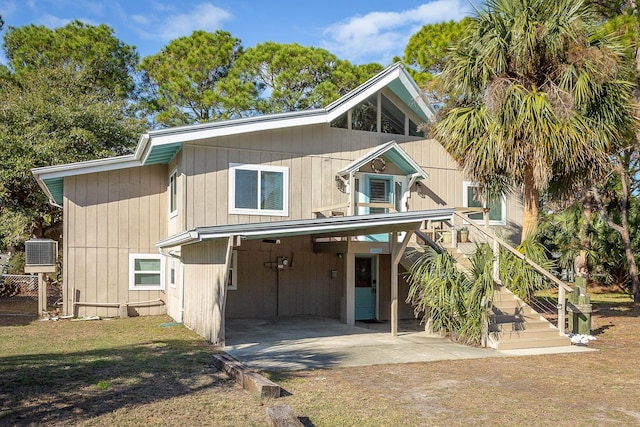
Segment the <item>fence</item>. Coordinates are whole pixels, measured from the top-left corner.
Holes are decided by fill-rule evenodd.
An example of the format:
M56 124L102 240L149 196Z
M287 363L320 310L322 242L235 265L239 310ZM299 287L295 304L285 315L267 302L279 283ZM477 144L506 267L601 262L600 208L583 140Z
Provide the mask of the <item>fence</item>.
M40 315L38 311L38 275L20 275L0 274L0 315L29 315L33 316ZM57 302L61 297L61 286L48 284L47 289L47 307L55 308Z

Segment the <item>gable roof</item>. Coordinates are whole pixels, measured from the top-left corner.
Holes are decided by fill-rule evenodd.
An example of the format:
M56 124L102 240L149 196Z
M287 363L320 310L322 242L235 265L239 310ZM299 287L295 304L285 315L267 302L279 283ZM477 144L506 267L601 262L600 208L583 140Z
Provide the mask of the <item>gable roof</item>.
M343 176L354 173L364 165L383 155L384 155L391 161L406 175L412 175L419 179L426 179L429 175L394 141L390 141L375 148L363 156L353 162L338 172L337 175Z
M402 64L397 63L389 67L337 100L329 104L325 108L266 115L155 130L142 134L134 154L90 161L37 168L31 170L38 183L53 204L62 204L64 190L64 177L156 164L168 164L185 142L258 131L326 123L330 122L386 86L392 91L418 116L425 121L433 119L435 112L425 99L420 90Z

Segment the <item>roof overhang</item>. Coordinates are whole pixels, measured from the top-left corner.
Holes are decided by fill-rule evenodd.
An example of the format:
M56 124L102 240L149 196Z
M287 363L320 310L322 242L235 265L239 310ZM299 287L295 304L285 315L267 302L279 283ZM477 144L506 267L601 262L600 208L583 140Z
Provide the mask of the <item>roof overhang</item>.
M383 155L392 162L408 176L412 176L418 179L426 179L428 176L427 172L422 169L414 159L410 156L394 141L390 141L375 148L363 156L357 159L341 170L337 172L337 175L342 176L350 175L357 171L366 164Z
M454 209L444 209L369 215L325 218L246 224L237 224L203 227L197 227L191 230L163 239L156 243L157 248L167 248L196 243L203 241L223 238L236 237L247 240L291 237L305 235L312 235L316 237L341 237L418 230L425 220L443 220L450 219Z

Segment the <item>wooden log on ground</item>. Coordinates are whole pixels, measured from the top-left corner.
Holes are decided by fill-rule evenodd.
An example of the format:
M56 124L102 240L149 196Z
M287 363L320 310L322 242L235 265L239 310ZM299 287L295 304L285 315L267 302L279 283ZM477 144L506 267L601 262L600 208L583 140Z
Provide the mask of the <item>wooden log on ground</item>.
M216 353L213 356L215 366L237 382L246 390L253 393L257 396L263 398L275 398L279 397L281 393L281 389L279 385L271 381L259 374L252 371L245 365L236 359L225 353Z
M300 421L295 415L292 409L289 405L278 405L280 406L268 407L266 409L267 414L269 421L269 425L272 427L303 427L303 425Z

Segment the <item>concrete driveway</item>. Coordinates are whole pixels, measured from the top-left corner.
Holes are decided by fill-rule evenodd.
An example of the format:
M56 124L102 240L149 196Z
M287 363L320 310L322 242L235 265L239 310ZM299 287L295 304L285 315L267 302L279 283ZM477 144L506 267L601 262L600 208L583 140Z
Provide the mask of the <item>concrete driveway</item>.
M550 349L516 350L501 351L490 349L470 347L454 343L437 335L427 333L414 322L399 323L399 336L393 338L389 333L389 323L346 325L335 319L310 316L296 316L267 319L227 319L226 324L226 352L255 370L279 371L321 369L340 367L447 360L452 360L582 351L586 348L574 346Z

